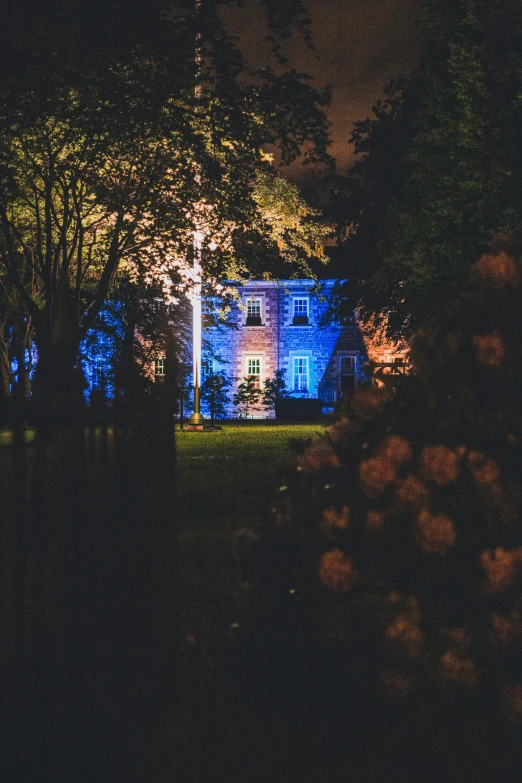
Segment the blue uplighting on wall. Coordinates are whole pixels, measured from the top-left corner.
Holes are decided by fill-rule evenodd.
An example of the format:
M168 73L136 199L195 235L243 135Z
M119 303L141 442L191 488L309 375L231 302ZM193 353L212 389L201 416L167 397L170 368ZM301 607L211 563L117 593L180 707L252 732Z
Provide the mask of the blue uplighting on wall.
M84 395L87 402L94 402L97 397L100 402L112 402L115 394L115 364L121 356L123 336L121 305L116 302L110 302L100 313L95 327L89 330L86 337L80 344L80 365L85 377L86 383Z

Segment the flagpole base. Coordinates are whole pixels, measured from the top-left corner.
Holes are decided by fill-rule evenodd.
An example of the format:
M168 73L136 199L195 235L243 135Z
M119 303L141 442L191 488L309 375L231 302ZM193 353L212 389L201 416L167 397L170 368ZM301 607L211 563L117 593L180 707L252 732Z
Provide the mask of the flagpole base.
M199 411L195 411L190 417L186 423L185 428L189 431L200 431L204 429L204 418Z

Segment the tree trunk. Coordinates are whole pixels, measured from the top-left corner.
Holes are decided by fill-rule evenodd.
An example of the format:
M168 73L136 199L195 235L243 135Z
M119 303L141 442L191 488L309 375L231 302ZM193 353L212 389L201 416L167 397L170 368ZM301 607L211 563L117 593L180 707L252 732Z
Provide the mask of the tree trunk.
M36 336L36 342L38 354L38 362L35 377L35 399L37 415L41 422L64 422L76 420L84 411L85 404L83 393L86 387L84 376L78 363L79 345L81 334L78 325L74 299L70 296L68 282L64 281L58 290L48 328L41 328Z
M136 364L134 347L136 327L138 319L138 308L132 304L127 303L125 310L123 321L123 333L122 354L121 359L116 368L115 378L116 388L116 403L121 410L128 410L136 403L138 394L137 385L137 378L139 374Z
M0 355L0 424L6 423L9 420L11 404L10 385L9 373L4 360L3 355Z
M0 326L0 424L5 423L9 420L11 409L10 372L8 335L8 331L6 322Z
M173 417L177 411L177 402L179 394L179 358L178 354L179 350L176 344L176 340L174 326L168 318L168 313L164 307L166 314L165 320L166 340L166 348L165 359L167 403L169 412Z
M17 317L14 322L12 336L12 354L16 364L16 371L12 385L12 405L14 422L15 426L23 427L26 417L26 408L27 398L26 394L27 384L27 376L25 354L26 354L27 332L26 325L23 319Z
M12 307L0 330L0 422L10 421L14 416L19 424L25 421L30 389L29 385L30 381L28 369L31 363L26 361L26 353L31 351L33 334L30 319L19 302L20 307ZM16 365L16 372L11 368Z

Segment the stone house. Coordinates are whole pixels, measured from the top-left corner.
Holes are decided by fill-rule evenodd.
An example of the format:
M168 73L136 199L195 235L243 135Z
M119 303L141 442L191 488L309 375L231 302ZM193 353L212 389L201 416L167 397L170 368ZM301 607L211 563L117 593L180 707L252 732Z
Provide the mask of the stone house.
M308 279L253 281L237 286L237 299L231 304L226 323L217 322L212 312L213 303L219 308L222 300L210 300L204 317L202 382L211 374L223 373L231 380L224 412L227 417L234 418L239 414L233 403L233 396L240 382L249 376L260 389L266 380L275 377L277 371L283 371L287 390L293 397L321 399L325 410L332 409L344 395L353 393L359 384L369 381L367 361L371 360L373 367L372 384L391 385L408 370L407 347L389 343L384 335L363 328L354 317L336 321L329 314L329 306L336 279L323 280L319 283ZM119 311L114 306L103 311L100 323L104 328L91 331L82 345L82 367L87 383L86 398L89 402L94 392L100 393L110 402L114 395L113 366L115 358L121 350L122 334ZM147 357L141 371L152 381L162 383L166 376L165 347L149 341L142 354ZM187 322L184 366L188 371L191 336ZM261 407L252 415L264 418L274 414ZM136 333L136 339L143 349L143 337Z
M325 408L333 408L335 402L345 394L353 392L358 384L367 378L365 365L367 354L361 333L354 317L340 322L328 318L328 307L335 280L326 280L317 285L313 280L252 281L238 287L238 301L232 305L226 325L208 324L204 331L205 357L203 375L223 371L233 380L228 415L236 415L231 398L242 379L250 376L261 389L266 379L273 378L278 370L283 370L287 391L298 397L320 398ZM257 415L265 417L267 412L261 409Z

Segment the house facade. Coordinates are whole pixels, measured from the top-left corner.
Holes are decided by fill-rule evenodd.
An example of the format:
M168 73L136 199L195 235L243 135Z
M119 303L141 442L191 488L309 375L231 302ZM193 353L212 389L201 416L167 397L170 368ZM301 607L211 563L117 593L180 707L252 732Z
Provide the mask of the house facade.
M331 408L345 394L352 393L360 382L367 379L365 364L367 355L361 333L354 318L339 322L328 318L327 311L335 280L322 281L319 286L312 280L252 281L238 288L238 299L231 308L227 324L211 325L204 329L205 353L212 358L204 363L203 374L223 372L233 379L227 416L232 417L238 415L231 400L240 382L248 377L254 380L255 386L262 388L265 381L275 376L277 371L283 371L287 392L297 397L321 398L324 408ZM266 409L257 411L258 417L267 417Z
M241 412L232 400L240 383L249 377L257 388L262 389L267 379L272 379L282 371L287 391L291 397L320 399L324 410L331 410L340 399L353 393L360 384L370 382L379 386L392 386L409 370L407 346L389 343L384 332L380 335L373 329L366 330L352 317L339 321L329 315L329 307L336 280L330 279L317 282L308 279L253 281L237 287L237 299L233 301L225 323L215 320L210 306L204 319L202 380L221 372L231 381L226 387L226 399L221 405L220 415L235 419ZM123 341L122 314L116 303L102 311L98 328L91 330L81 346L81 364L86 382L85 398L90 404L99 399L111 404L115 393L114 371L115 361L121 360ZM152 385L164 383L167 373L165 338L158 343L135 333L135 344L141 347L141 371ZM184 337L184 352L178 360L185 369L183 384L190 390L193 382L189 374L191 343L190 327L187 320ZM249 416L264 418L273 416L274 412L261 407L249 410ZM208 400L203 402L203 414L208 415L210 410ZM372 365L371 379L368 368L368 358ZM213 303L219 308L224 302L218 300ZM163 304L158 299L158 313ZM187 411L191 403L186 399Z

